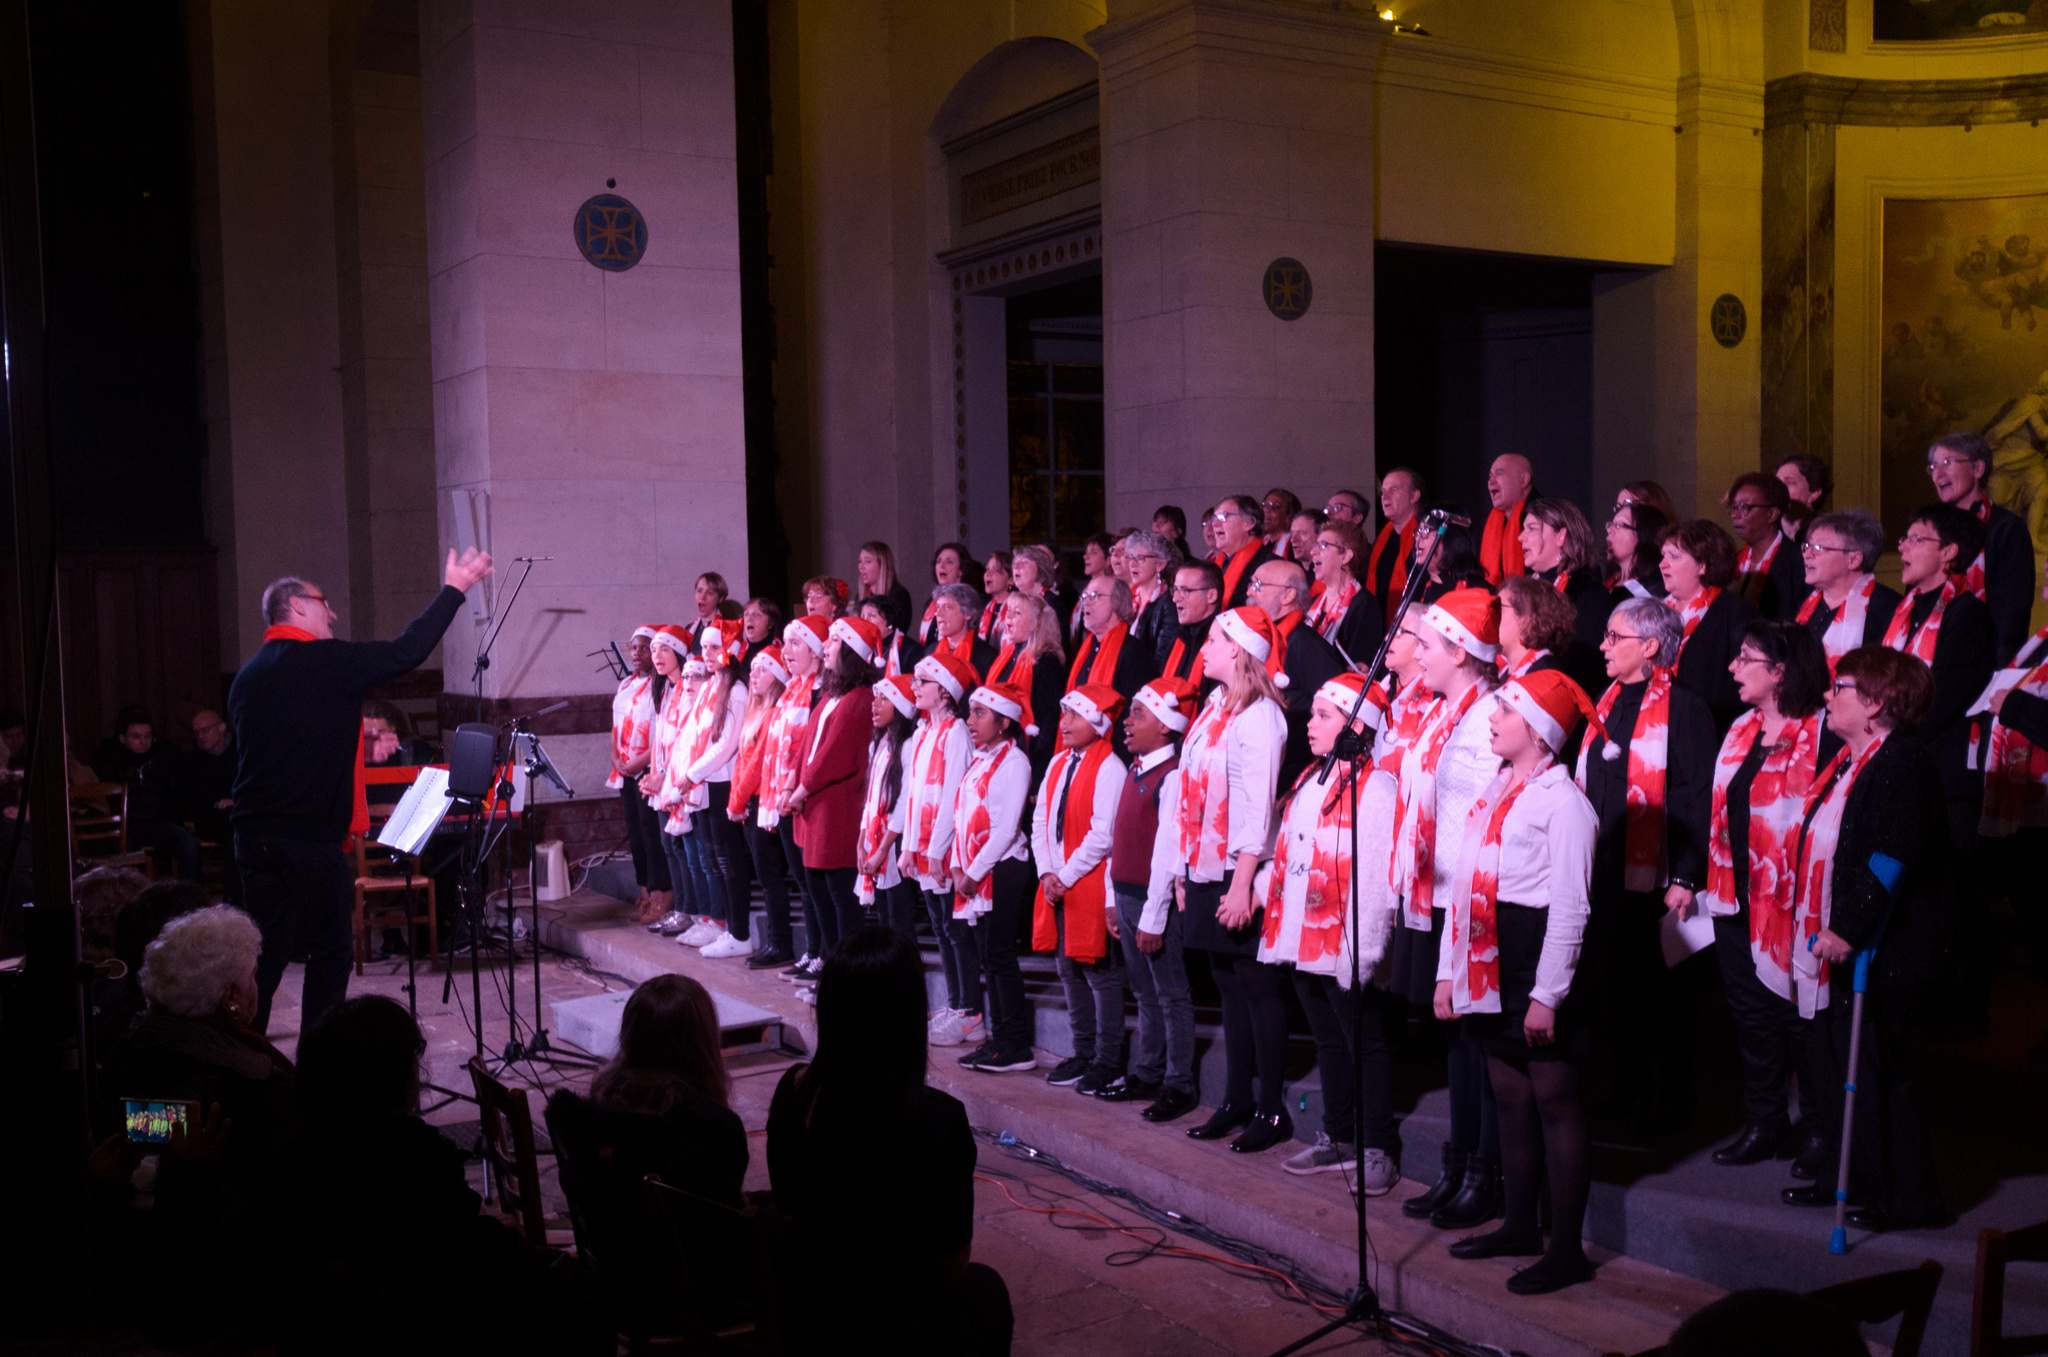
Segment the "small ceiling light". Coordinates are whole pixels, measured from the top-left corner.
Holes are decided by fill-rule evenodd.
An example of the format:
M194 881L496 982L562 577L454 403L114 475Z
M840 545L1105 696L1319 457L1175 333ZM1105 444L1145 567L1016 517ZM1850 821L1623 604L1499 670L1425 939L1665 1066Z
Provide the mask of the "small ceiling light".
M1392 21L1395 16L1391 9L1381 10L1379 17L1383 20Z

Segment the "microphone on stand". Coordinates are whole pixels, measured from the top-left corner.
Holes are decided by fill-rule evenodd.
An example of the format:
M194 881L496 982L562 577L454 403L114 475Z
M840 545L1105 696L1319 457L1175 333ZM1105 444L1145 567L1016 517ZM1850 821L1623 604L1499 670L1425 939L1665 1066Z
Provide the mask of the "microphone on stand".
M1471 520L1467 517L1451 513L1445 510L1433 510L1424 518L1467 528L1472 526Z
M551 556L516 556L512 558L514 561L525 562L550 561L556 559Z

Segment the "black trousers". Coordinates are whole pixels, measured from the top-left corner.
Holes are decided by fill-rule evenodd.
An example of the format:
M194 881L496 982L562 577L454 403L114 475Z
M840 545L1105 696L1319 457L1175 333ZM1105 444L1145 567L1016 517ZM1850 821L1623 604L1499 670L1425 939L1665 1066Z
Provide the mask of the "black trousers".
M1787 1079L1797 1077L1803 1115L1813 1117L1815 1107L1813 1078L1808 1057L1811 1043L1810 1022L1800 1017L1796 1003L1771 991L1757 976L1750 941L1750 920L1746 904L1738 914L1714 919L1715 951L1722 979L1725 999L1734 1023L1743 1076L1743 1098L1748 1124L1767 1129L1781 1129L1790 1124Z
M627 778L619 791L637 885L644 889L666 891L671 889L666 856L658 839L659 821L637 786L637 779Z
M1694 1110L1697 1038L1691 1007L1699 973L1696 956L1674 968L1664 965L1660 932L1664 907L1661 894L1620 891L1594 894L1584 949L1596 966L1594 998L1598 1024L1613 1047L1619 1097L1643 1116L1688 1122Z
M806 934L806 950L810 955L821 958L830 945L820 920L820 908L830 909L829 900L821 900L818 889L803 861L801 852L794 840L794 819L786 815L780 818L776 830L784 859L798 888L799 902ZM769 929L772 938L773 926L771 921Z
M742 827L755 878L761 883L764 905L764 925L767 949L791 950L792 941L788 890L789 868L784 856L781 837L777 831L763 829L757 824L758 798L749 800L746 817Z
M1356 1144L1360 1106L1364 1113L1363 1140L1365 1147L1398 1154L1400 1142L1394 1116L1392 1054L1386 1039L1388 993L1366 984L1363 996L1340 985L1335 977L1295 970L1292 979L1315 1041L1323 1095L1323 1126L1334 1142ZM1362 1085L1356 1076L1362 1063L1364 1076Z
M992 910L976 919L970 933L987 980L988 1028L990 1039L1000 1051L1009 1052L1034 1046L1035 1025L1033 1012L1027 1000L1019 962L1019 936L1031 905L1036 878L1029 860L1007 858L997 862L992 870Z
M1857 1090L1850 1160L1850 1201L1874 1204L1909 1222L1942 1214L1932 1158L1910 1062L1911 1038L1907 1002L1873 985L1864 1002L1862 1039L1855 1079ZM1834 968L1829 1005L1811 1022L1811 1062L1821 1114L1819 1124L1832 1151L1839 1152L1852 1024L1851 967ZM1825 1185L1837 1162L1831 1157L1821 1179Z
M275 992L295 951L302 942L308 955L302 998L301 1032L309 1031L321 1016L344 1000L353 963L353 866L340 846L236 835L235 857L242 878L245 908L263 935L257 970L259 997L254 1029L266 1032Z

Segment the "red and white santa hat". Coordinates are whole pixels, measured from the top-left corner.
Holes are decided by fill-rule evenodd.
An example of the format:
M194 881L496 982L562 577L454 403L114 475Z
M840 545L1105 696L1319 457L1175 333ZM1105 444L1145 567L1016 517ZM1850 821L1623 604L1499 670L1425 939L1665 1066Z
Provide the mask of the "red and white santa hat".
M1363 673L1347 672L1335 676L1321 685L1314 696L1347 716L1357 707L1358 717L1368 729L1378 730L1383 721L1388 702L1383 690L1376 687L1368 689ZM1358 701L1361 691L1366 694L1363 704Z
M898 674L884 677L876 686L876 691L886 697L899 713L906 718L916 720L917 712L910 677Z
M970 703L980 705L1017 722L1028 737L1038 735L1028 692L1016 685L1006 682L993 685L984 685L975 689L970 699Z
M914 668L914 674L936 684L947 691L957 702L980 683L979 675L971 665L944 650L922 657Z
M651 641L656 631L656 627L652 625L643 625L634 629L630 636L633 640L646 639Z
M723 667L738 659L745 651L742 624L737 620L715 619L704 623L699 636L700 657L711 667Z
M876 663L882 642L880 629L865 619L854 616L839 617L830 624L828 635L853 651L862 661L871 665Z
M651 628L650 645L668 648L679 660L686 661L692 658L694 648L688 630L670 623Z
M1124 706L1124 701L1121 695L1107 685L1089 683L1077 686L1062 698L1061 706L1081 717L1100 736L1107 736L1113 722Z
M1264 666L1277 687L1284 689L1290 681L1284 672L1285 640L1263 609L1247 606L1226 611L1219 616L1217 623L1228 637Z
M828 621L816 616L806 615L790 621L784 629L785 651L789 644L800 642L805 645L816 655L822 655L828 632Z
M685 679L700 680L710 675L711 669L700 657L692 656L682 665L681 676Z
M1134 698L1135 703L1145 707L1172 732L1184 734L1190 726L1197 707L1195 686L1186 679L1164 675L1141 686Z
M1511 679L1498 690L1498 699L1527 722L1540 740L1554 753L1561 752L1582 716L1605 738L1606 734L1591 700L1575 682L1560 671L1542 670Z
M781 643L771 643L756 655L751 663L754 667L763 669L786 687L792 678L784 661Z
M1499 597L1482 588L1459 588L1449 592L1426 609L1423 621L1475 657L1489 661L1495 659L1498 650L1500 609Z

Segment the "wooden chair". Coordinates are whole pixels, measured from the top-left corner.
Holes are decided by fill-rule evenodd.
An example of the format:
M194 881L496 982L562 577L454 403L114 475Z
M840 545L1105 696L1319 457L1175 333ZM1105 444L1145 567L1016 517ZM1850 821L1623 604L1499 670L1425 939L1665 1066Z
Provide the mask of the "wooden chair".
M77 861L95 866L132 867L154 877L154 861L147 851L129 849L126 812L127 786L119 782L74 783L69 789L73 854Z
M1898 1314L1902 1319L1892 1345L1893 1357L1917 1357L1943 1270L1941 1264L1930 1258L1915 1268L1863 1277L1805 1293L1807 1298L1831 1309L1857 1325L1880 1323Z
M2032 1354L2048 1354L2048 1332L2006 1337L2003 1332L2003 1314L2005 1267L2012 1262L2048 1262L2048 1222L2009 1232L1988 1228L1980 1231L1974 1281L1970 1346L1971 1357L2027 1357Z
M678 1263L674 1283L681 1327L678 1337L685 1352L779 1354L782 1350L768 1216L755 1204L740 1210L672 1186L653 1174L643 1179L647 1192L669 1227Z
M424 921L428 930L427 964L430 970L440 969L437 906L433 879L417 872L417 858L374 845L358 836L355 841L354 924L355 974L361 976L368 951L366 935L373 928L400 927L409 930L422 916L411 906L412 892L424 891Z
M480 1057L472 1056L468 1064L480 1113L489 1182L499 1209L514 1217L529 1244L546 1245L547 1230L540 1189L538 1156L526 1088L510 1088L490 1074Z

